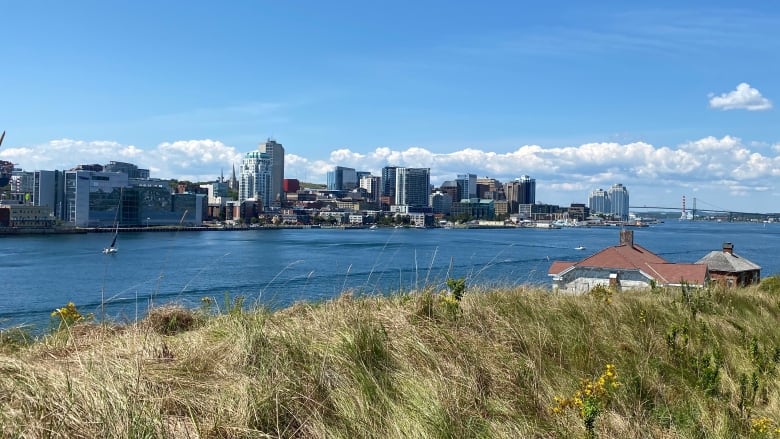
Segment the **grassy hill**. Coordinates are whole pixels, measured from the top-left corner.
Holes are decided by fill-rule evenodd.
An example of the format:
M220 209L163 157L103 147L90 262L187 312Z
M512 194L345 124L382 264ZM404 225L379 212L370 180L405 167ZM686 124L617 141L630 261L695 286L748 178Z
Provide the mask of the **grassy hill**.
M487 291L465 290L453 282L456 294L431 291L382 297L355 298L348 295L320 304L301 304L279 311L245 310L239 300L219 305L212 299L204 299L202 310L156 309L144 321L132 326L66 325L32 344L13 332L3 333L0 345L0 437L66 437L255 438L278 437L378 438L557 437L757 438L780 437L780 382L777 377L780 360L780 291L772 291L776 278L763 288L662 290L613 294L603 288L575 298L527 288ZM80 319L76 308L63 308L54 318L70 322Z

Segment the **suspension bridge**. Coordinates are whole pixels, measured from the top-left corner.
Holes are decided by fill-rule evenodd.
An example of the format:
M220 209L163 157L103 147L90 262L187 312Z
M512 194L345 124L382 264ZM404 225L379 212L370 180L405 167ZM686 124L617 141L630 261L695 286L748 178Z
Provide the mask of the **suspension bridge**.
M735 220L764 219L768 217L776 217L780 216L778 213L747 212L731 210L716 206L696 198L693 199L693 204L690 209L686 209L686 199L683 195L681 206L653 206L643 205L629 206L629 210L664 211L674 211L681 212L680 218L692 220L706 218L722 218L730 221ZM705 208L697 207L697 204L705 204Z

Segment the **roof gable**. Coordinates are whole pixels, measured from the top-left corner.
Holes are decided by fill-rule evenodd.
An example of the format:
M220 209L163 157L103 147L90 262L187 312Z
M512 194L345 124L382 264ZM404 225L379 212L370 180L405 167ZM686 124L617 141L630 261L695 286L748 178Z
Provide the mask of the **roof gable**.
M559 274L568 269L576 265L576 262L562 261L554 261L548 270L548 275L555 275Z

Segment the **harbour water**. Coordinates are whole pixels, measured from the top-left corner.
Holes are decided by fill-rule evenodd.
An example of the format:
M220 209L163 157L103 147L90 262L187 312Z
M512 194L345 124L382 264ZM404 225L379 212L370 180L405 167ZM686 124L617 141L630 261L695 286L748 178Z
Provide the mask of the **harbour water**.
M552 260L578 260L618 242L618 227L597 228L529 229L360 229L257 230L217 232L120 233L117 254L107 255L101 252L111 238L110 234L96 234L0 237L0 273L3 289L0 305L0 329L24 324L46 329L51 311L73 300L82 312L126 322L143 316L148 306L173 302L196 308L206 296L222 304L226 294L244 297L247 304L261 303L274 309L302 300L321 301L349 290L357 294L383 294L432 286L441 288L448 277L466 277L469 285L489 286L529 284L550 287L547 271ZM672 262L694 262L712 250L719 250L723 242L733 242L736 253L762 266L762 278L780 272L780 224L692 222L673 221L635 230L635 242Z

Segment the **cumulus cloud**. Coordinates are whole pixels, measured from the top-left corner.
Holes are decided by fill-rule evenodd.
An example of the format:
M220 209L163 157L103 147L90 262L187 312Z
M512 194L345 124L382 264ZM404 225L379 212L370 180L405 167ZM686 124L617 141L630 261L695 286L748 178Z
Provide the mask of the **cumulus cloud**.
M345 149L334 151L327 160L311 161L299 156L287 161L286 176L314 182L325 182L327 172L337 166L345 166L379 175L383 166L430 167L432 183L436 185L455 178L457 174L469 173L496 178L505 182L526 174L537 179L537 200L567 202L586 199L588 192L599 187L606 188L619 181L629 187L634 195L651 194L668 198L668 194L686 191L744 195L745 191L767 193L775 193L778 189L767 186L766 181L776 179L780 174L780 150L770 148L771 155L766 155L767 148L746 144L737 137L725 136L720 138L708 137L680 144L675 147L657 146L644 142L620 143L590 143L577 146L547 147L536 145L525 145L508 152L501 153L469 148L447 153L434 153L424 148L414 147L403 150L381 147L367 153L360 153ZM679 201L675 198L670 203L676 205ZM664 195L660 195L660 188L664 189ZM717 200L717 194L710 197Z
M743 82L738 85L736 89L730 92L715 96L711 93L709 102L710 108L717 109L726 110L743 109L751 111L755 111L768 110L772 108L772 104L770 100L764 97L757 89L753 88L748 84Z
M26 170L37 170L70 169L82 164L106 164L111 161L125 161L133 163L142 168L149 168L153 177L184 179L198 181L214 180L224 168L228 176L232 165L240 163L242 155L235 148L213 140L186 140L162 143L151 149L143 149L134 145L126 145L113 141L87 141L68 139L58 139L41 144L0 150L0 158L11 161Z
M446 153L436 153L418 146L401 149L382 147L366 152L356 152L344 147L333 151L322 159L308 158L288 152L285 157L285 177L316 183L325 183L327 172L337 166L346 166L380 175L383 166L426 167L431 169L431 182L436 185L455 178L458 174L469 173L495 178L505 182L526 174L537 179L537 201L566 203L578 200L583 201L591 190L622 183L628 187L632 195L642 198L669 196L668 194L700 191L715 195L702 196L717 201L719 194L743 195L748 192L774 196L780 193L772 184L780 175L780 148L747 142L732 136L706 137L674 146L657 146L644 142L619 143L613 142L588 143L577 146L544 147L539 145L524 145L507 152L495 152L473 147ZM243 154L234 147L215 140L184 140L161 143L155 147L146 149L111 141L84 141L61 139L39 145L21 146L0 150L0 158L12 161L27 170L42 169L69 169L79 164L96 163L105 164L112 160L132 162L143 168L149 168L153 177L206 181L215 179L223 171L229 177L233 165L239 165Z

